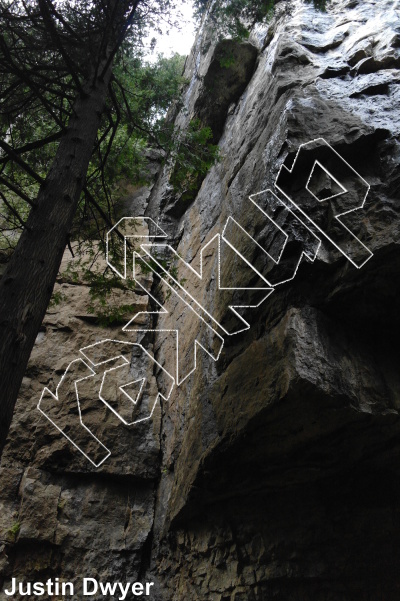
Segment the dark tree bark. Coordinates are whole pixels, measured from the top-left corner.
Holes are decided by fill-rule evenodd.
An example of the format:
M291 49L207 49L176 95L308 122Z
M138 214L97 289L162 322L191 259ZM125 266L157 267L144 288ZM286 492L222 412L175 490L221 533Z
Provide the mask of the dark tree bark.
M83 185L105 102L110 71L102 81L98 80L86 96L78 99L74 108L75 114L72 118L66 134L61 140L53 165L39 192L36 207L32 209L18 244L0 284L0 380L1 402L0 425L0 453L4 445L10 425L17 396L29 357L51 296Z
M90 81L82 84L83 93L79 94L67 130L61 138L56 156L45 181L41 186L35 206L31 210L26 225L4 275L0 282L0 453L4 447L21 383L35 340L49 303L85 179L107 97L115 52L126 31L127 23L126 18L118 28L116 23L105 31L101 46L101 60L93 69ZM131 3L132 15L139 2ZM110 5L118 8L117 0L113 0Z

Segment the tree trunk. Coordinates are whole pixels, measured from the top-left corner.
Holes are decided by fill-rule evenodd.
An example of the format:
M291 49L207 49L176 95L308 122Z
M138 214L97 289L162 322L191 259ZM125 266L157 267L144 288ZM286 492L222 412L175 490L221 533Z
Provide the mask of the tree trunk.
M77 98L66 134L61 139L57 153L48 175L39 192L36 207L31 210L27 222L27 227L23 232L0 284L0 455L5 443L22 379L38 332L48 306L82 189L84 184L89 163L106 100L111 71L111 66L103 80L98 79L88 90L87 95ZM32 404L36 404L38 399L32 399Z

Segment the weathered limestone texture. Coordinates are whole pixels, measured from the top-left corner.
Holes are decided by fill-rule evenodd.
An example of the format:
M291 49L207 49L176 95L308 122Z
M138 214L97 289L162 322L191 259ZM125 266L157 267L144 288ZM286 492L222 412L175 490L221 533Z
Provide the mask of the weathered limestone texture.
M33 581L57 577L77 583L85 576L111 581L115 574L127 573L133 581L141 573L143 553L152 528L154 507L155 484L158 478L158 458L160 450L160 412L156 410L152 421L134 428L127 427L96 398L99 388L99 376L79 384L83 421L113 453L98 471L35 409L45 385L54 390L69 363L77 359L79 349L102 339L127 340L118 326L105 328L99 326L94 315L87 312L89 289L80 281L66 281L65 276L56 283L56 290L61 296L60 304L49 309L36 342L22 387L7 445L4 451L0 470L1 476L0 522L2 544L1 579L7 589L12 575L21 580ZM138 295L121 298L122 292L116 290L115 302L132 303L140 311L148 308L148 296ZM48 415L57 423L58 410L57 401L49 399ZM71 419L77 408L71 404Z
M273 188L281 165L292 166L299 145L323 137L371 186L364 208L349 218L349 227L375 255L359 270L336 249L324 241L314 262L303 260L294 279L278 286L258 308L245 313L251 329L227 338L218 362L198 351L197 368L156 411L152 420L131 428L120 423L108 410L88 401L87 417L111 447L113 456L96 471L35 409L42 386L53 387L80 347L121 332L101 329L84 313L85 286L58 282L66 297L61 306L48 311L27 371L1 467L2 582L8 584L12 575L33 580L52 575L67 579L91 576L123 581L137 579L155 581L153 600L165 601L398 601L400 594L400 319L398 300L400 293L400 114L400 2L396 0L330 0L324 13L302 0L280 1L268 26L257 26L246 44L232 43L233 64L219 60L220 45L203 22L185 69L184 108L174 116L177 127L185 128L194 117L211 126L223 159L208 172L194 201L184 203L169 182L171 166L162 167L146 202L146 214L158 220L181 257L197 266L202 246L222 231L229 215L244 223L249 215L249 195ZM170 370L174 338L159 333L144 340L161 365ZM208 290L197 289L200 300L231 326L233 318L215 291L215 277ZM246 285L248 271L230 255L221 266L228 278ZM286 261L289 270L299 249L308 246L301 230L294 229ZM187 319L182 342L189 341L198 321ZM148 296L137 294L132 302L143 312L149 305ZM274 209L282 227L290 229L287 214ZM179 302L173 308L172 319L181 319ZM161 315L156 326L162 328L167 318ZM190 276L185 285L196 286Z

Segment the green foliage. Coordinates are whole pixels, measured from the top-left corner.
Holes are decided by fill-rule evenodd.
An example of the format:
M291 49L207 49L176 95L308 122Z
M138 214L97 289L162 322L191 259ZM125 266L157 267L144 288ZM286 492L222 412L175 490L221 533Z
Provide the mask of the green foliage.
M88 312L96 317L99 324L106 327L119 324L127 320L125 315L137 312L137 308L134 304L128 303L120 304L120 299L116 291L130 292L134 293L136 284L131 280L122 280L108 270L106 272L100 273L93 271L86 271L83 278L90 288L90 302L87 308Z
M84 247L86 252L90 245L100 239L104 243L105 233L117 219L118 201L123 192L123 184L128 181L130 185L142 185L149 182L146 153L149 148L157 148L164 153L168 152L173 142L174 131L165 122L166 111L173 101L177 99L183 84L182 71L184 58L176 54L168 59L159 54L157 62L150 64L146 63L141 56L124 53L115 70L115 78L113 88L117 105L122 107L119 114L113 113L113 118L119 120L118 126L113 129L109 129L109 120L106 116L98 134L99 145L98 150L92 157L88 172L87 181L89 190L96 200L103 214L99 215L87 195L83 194L78 209L71 237L79 242L80 253ZM109 219L105 221L103 215Z
M240 40L244 40L248 38L252 27L257 23L265 23L270 19L273 13L274 4L274 0L234 0L227 2L220 0L211 5L208 18L221 37L232 37ZM194 4L196 17L200 18L210 6L209 0L195 0Z
M79 175L86 187L74 225L74 232L84 229L92 221L96 221L96 228L101 230L105 221L113 221L114 204L118 198L118 182L122 177L136 183L145 180L145 150L148 145L157 146L157 134L169 106L180 92L184 57L176 55L169 59L159 56L155 64L145 63L143 40L151 33L172 25L172 11L175 7L175 0L122 2L83 0L76 1L34 0L0 0L0 81L2 92L0 96L0 228L7 238L0 241L0 250L13 251L37 196L40 184L47 176L60 140L65 133L76 99L81 96L93 77L102 76L98 71L105 53L104 43L112 48L109 64L113 71L107 101L88 173ZM93 228L89 226L89 239Z
M139 131L145 133L142 128L146 125L149 129L146 136L151 133L150 128L158 124L158 120L162 120L173 100L177 98L184 80L182 74L185 57L175 53L172 57L166 58L159 54L156 63L147 63L140 57L129 54L123 54L119 63L114 70L116 79L118 83L115 87L115 92L122 106L127 99L125 107L127 111L128 122L132 129L140 125Z
M86 178L86 191L82 194L71 232L71 238L82 243L102 239L115 218L121 191L121 184L125 181L133 185L141 185L149 180L146 169L146 149L153 146L168 153L175 132L165 122L166 111L173 101L177 99L184 81L182 75L184 58L177 54L168 59L160 55L154 64L146 63L141 53L130 48L123 48L114 71L111 96L98 133L96 146L93 153ZM58 146L58 126L50 115L39 105L34 110L11 115L12 125L2 112L0 100L0 133L3 139L8 139L13 148L28 148L22 155L23 159L39 177L45 178ZM0 150L0 177L8 182L8 186L0 184L0 247L0 251L12 253L39 190L39 183L16 162L3 158Z
M219 54L218 59L219 63L222 68L230 69L229 68L235 65L236 61L236 59L230 47L227 47L222 49Z
M21 527L21 523L19 521L15 521L17 522L14 522L10 528L9 527L8 533L12 539L13 540L15 540L17 537Z
M209 169L220 160L219 147L213 143L213 132L197 119L192 121L186 131L176 131L166 117L167 110L173 102L178 103L184 80L182 76L184 57L177 55L167 59L161 55L153 65L145 61L140 43L146 29L154 29L168 12L172 2L164 0L158 3L140 4L139 12L130 32L115 59L109 96L86 177L85 189L81 197L70 234L75 253L84 258L81 265L91 292L92 305L88 308L104 323L112 324L122 319L123 313L131 310L131 304L119 306L112 298L121 283L107 273L96 273L93 268L97 255L105 253L105 234L116 221L124 182L139 186L148 181L146 153L149 149L158 149L170 168L170 184L183 201L192 201ZM90 54L98 47L97 34L101 31L102 3L79 1L79 11L75 2L59 2L56 8L62 12L64 21L54 17L54 23L76 70L72 72L53 42L48 24L40 17L34 0L8 2L0 0L2 33L0 37L14 52L19 68L2 71L1 82L3 91L0 100L0 138L16 150L20 161L8 156L4 149L0 151L0 251L2 258L13 252L39 189L39 180L45 178L54 159L60 137L69 120L80 82L86 78L89 67L98 57ZM268 21L273 11L273 0L218 0L211 5L209 18L220 36L246 39L254 24ZM207 0L194 0L195 8L199 17L210 4ZM229 52L219 58L221 66L230 68L235 59ZM50 305L57 306L63 299L61 292L55 292ZM324 10L326 0L307 0ZM0 43L0 55L7 58ZM78 33L70 38L71 27ZM87 26L96 23L100 28Z
M327 4L329 0L306 0L307 3L313 3L314 7L322 12L326 12L326 10Z
M208 9L208 22L212 24L220 38L227 37L231 37L240 40L244 40L248 38L254 25L268 22L273 15L274 5L274 0L216 0L214 3L209 0L194 0L195 15L199 20ZM328 0L304 0L307 2L312 2L317 10L325 11Z
M86 307L87 312L94 317L99 325L106 327L118 325L126 321L126 316L137 311L136 307L131 303L121 302L121 298L124 299L126 293L135 293L135 282L129 279L123 280L115 275L108 267L103 270L99 269L96 263L97 258L101 251L98 243L97 249L93 243L85 254L79 255L69 262L66 269L61 275L65 280L84 284L89 287L89 301Z
M87 312L94 317L98 325L105 327L113 327L124 323L138 311L137 305L129 302L122 302L137 292L135 281L128 278L124 280L120 278L108 267L103 270L99 269L96 263L97 254L93 252L84 257L77 257L68 263L67 267L62 276L65 280L84 284L89 287L89 301L86 307ZM162 274L166 271L183 286L185 279L178 280L178 270L176 265L171 261L153 251L154 260L150 257L146 257L145 263L140 262L140 271L143 277L154 272ZM123 259L121 245L117 245L113 250L113 256L116 264ZM166 299L170 297L171 291L169 287L165 292ZM176 283L170 280L171 285L177 287ZM136 250L131 244L130 252Z
M173 149L169 158L170 162L173 167L170 177L170 181L174 190L180 194L180 198L184 200L192 200L198 191L199 185L212 166L221 159L218 145L212 143L213 132L210 127L203 127L199 119L195 119L190 122L188 129L180 134L177 138L176 146Z
M49 305L49 308L53 308L57 306L63 301L65 297L61 292L62 291L54 291L51 298Z
M57 505L57 509L60 513L64 509L67 503L67 501L64 497L63 499L60 499Z
M141 264L142 273L149 274L156 273L165 278L164 270L167 271L171 278L167 278L171 286L177 289L181 286L183 287L186 280L186 278L179 278L178 266L175 259L167 259L159 255L155 249L153 249L152 254L155 260L150 257L145 259L148 266ZM165 299L169 299L172 293L171 287L165 290ZM177 282L181 285L179 286L176 282Z

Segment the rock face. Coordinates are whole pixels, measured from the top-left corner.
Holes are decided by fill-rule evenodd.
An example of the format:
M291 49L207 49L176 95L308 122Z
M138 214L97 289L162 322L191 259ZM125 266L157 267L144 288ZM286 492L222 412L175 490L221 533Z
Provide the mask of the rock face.
M80 349L105 338L124 340L119 327L101 328L95 318L87 309L89 290L81 281L67 281L64 276L57 282L55 290L61 299L58 305L49 309L37 339L20 393L8 442L2 457L0 515L2 538L2 583L8 589L12 575L22 581L42 581L56 577L76 583L80 575L112 580L113 572L129 574L133 579L141 573L144 549L152 528L154 507L155 484L158 478L158 458L160 450L160 414L156 409L149 427L128 428L96 398L95 392L99 387L99 377L78 384L83 421L106 446L113 449L112 460L105 463L101 471L97 471L36 409L45 385L54 391L69 363L76 360ZM59 409L56 399L50 398L47 415L61 427L59 414L64 417L72 432L76 429L76 403L70 403L68 412ZM114 302L133 302L138 310L147 310L147 297L131 294L129 299L114 298ZM77 373L83 377L90 375L87 369ZM61 388L59 395L61 402L64 392Z
M290 240L281 262L285 280L256 308L245 313L251 329L226 338L218 360L198 351L196 369L155 412L152 420L131 428L120 423L111 411L87 403L84 413L113 450L110 458L96 470L34 409L44 385L53 389L79 348L105 338L121 337L120 327L106 332L88 318L82 305L85 289L64 281L65 303L47 314L27 371L1 469L2 580L8 584L12 575L29 580L55 576L70 580L81 576L154 581L156 601L265 601L337 601L398 600L400 592L400 434L399 311L400 278L399 133L400 4L395 0L330 0L325 13L300 0L277 2L274 18L267 27L257 27L244 47L233 46L233 61L220 60L221 49L203 24L185 69L189 82L184 97L184 109L176 115L176 126L184 128L195 116L213 127L223 159L208 172L194 201L176 209L179 197L169 183L170 171L162 168L148 200L146 214L157 218L182 259L198 266L202 247L222 232L229 217L255 232L274 254L281 240L263 231L265 216L251 205L249 196L270 190L278 196L259 197ZM313 226L306 228L282 204L282 194L275 185L280 166L292 169L299 146L315 140L307 152L324 163L324 139L371 186L364 207L344 218L347 226L374 255L362 265L365 251L346 235L340 243L360 270ZM178 274L225 327L233 332L238 322L227 307L228 293L216 295L216 250L210 246L205 267L211 284L203 287L178 264ZM171 314L158 317L157 329L171 322L182 323L183 370L190 368L194 331L215 356L219 341L191 315L182 317L180 302L168 299ZM334 236L343 234L322 200L334 195L347 168L342 165L336 182L318 169L308 183L317 200L316 216ZM242 260L225 247L220 272L237 287L258 284ZM168 371L173 371L174 339L157 332L139 339ZM245 244L232 225L231 238L276 284L284 276L250 244ZM138 294L132 302L141 311L148 309L148 296ZM248 297L237 293L238 304ZM299 185L289 191L299 195ZM157 372L151 381L156 388Z
M252 77L257 57L257 48L249 43L241 43L231 40L221 40L213 49L212 58L202 82L202 88L196 100L194 108L194 115L201 120L202 124L210 126L213 133L213 142L218 143L223 132L227 114L232 104L236 104Z

